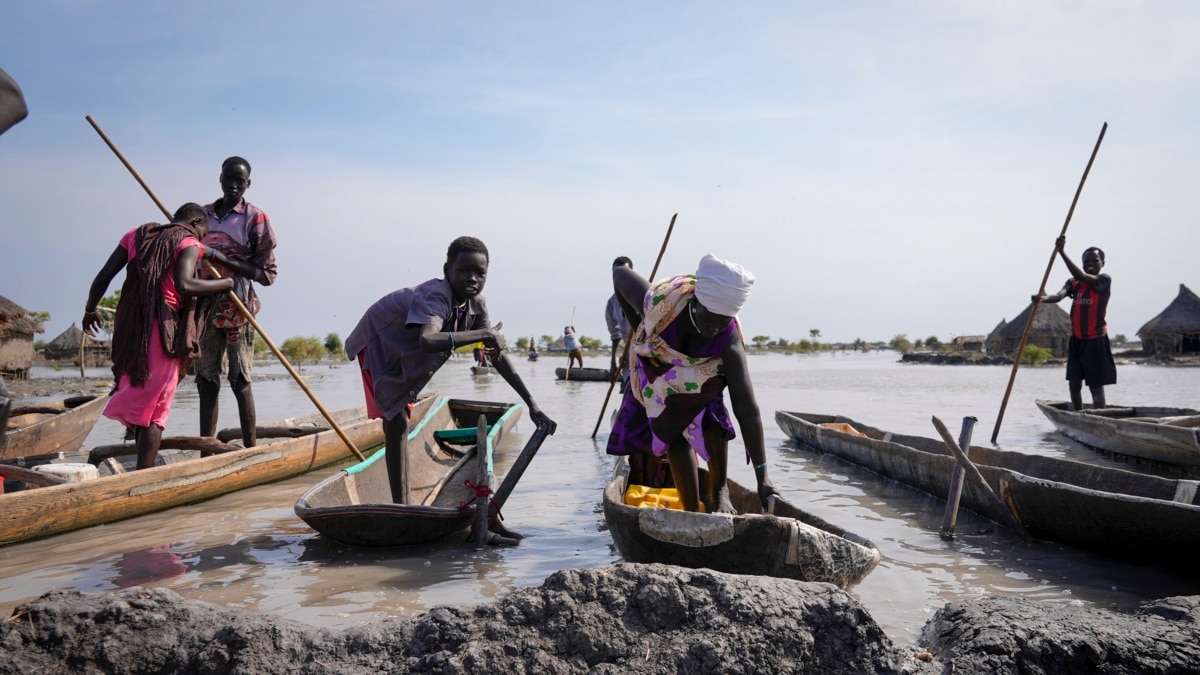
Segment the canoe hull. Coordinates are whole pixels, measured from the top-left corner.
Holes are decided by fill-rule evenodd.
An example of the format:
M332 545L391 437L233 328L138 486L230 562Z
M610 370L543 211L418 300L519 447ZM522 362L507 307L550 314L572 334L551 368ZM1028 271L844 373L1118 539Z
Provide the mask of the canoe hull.
M0 495L0 545L39 538L197 502L238 490L291 477L346 459L351 453L334 430L330 430L302 437L286 439L232 452L104 477L79 483L26 490ZM383 442L382 426L378 420L367 419L365 408L356 408L332 414L349 439L359 448L367 449ZM306 423L327 424L320 415L282 422L287 425Z
M972 445L969 455L990 487L999 494L1031 536L1114 556L1156 564L1163 567L1190 569L1194 565L1182 565L1180 550L1200 550L1200 503L1196 481L1170 479L1062 459L1032 455ZM776 411L777 424L799 445L830 454L941 499L946 498L956 461L947 453L941 440L885 432L847 417ZM968 481L963 486L960 506L1003 525L1007 517L981 488ZM858 436L820 424L849 425L866 436Z
M782 499L777 500L774 515L762 514L757 494L730 480L728 484L738 515L694 513L662 508L640 508L624 504L623 495L628 482L628 463L622 458L618 461L613 480L604 489L603 506L606 520L618 549L627 561L670 564L694 568L706 568L728 573L770 576L808 581L828 582L846 588L858 583L878 564L880 554L873 544L804 512Z
M474 445L465 446L461 453L438 439L438 433L464 429L484 413L489 423L488 439L493 448L498 445L519 418L524 406L441 398L419 414L414 410L413 420L417 420L408 437L406 465L409 470L409 503L392 503L384 449L378 450L367 459L325 479L306 491L295 504L295 513L319 534L341 543L358 546L400 546L434 542L464 533L474 525L477 513L474 490L466 482L481 483Z
M1200 428L1176 426L1130 419L1196 415L1197 411L1190 409L1159 407L1104 408L1101 414L1071 410L1068 402L1038 400L1036 405L1061 433L1085 445L1119 455L1183 467L1190 473L1200 472Z
M99 395L72 407L48 420L19 429L8 429L0 443L0 461L60 452L69 453L78 450L92 430L109 399L109 395Z
M598 368L583 368L579 367L568 369L559 367L555 369L556 378L560 380L573 381L606 382L611 382L611 373L608 369Z

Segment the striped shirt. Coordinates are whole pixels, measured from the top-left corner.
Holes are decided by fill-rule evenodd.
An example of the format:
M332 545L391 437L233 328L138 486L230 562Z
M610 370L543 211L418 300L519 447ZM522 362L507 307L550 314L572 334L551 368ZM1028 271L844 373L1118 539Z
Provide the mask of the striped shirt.
M1102 273L1098 278L1098 285L1093 287L1086 283L1073 278L1069 279L1063 289L1073 300L1070 314L1071 318L1073 336L1079 339L1094 339L1107 335L1106 318L1106 311L1111 289L1111 277Z

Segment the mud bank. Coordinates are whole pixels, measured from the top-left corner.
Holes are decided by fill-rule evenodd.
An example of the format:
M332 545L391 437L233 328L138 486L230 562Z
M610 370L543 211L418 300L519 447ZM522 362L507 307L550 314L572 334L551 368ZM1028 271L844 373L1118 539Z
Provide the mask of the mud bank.
M0 673L58 672L225 673L808 673L943 673L947 672L1144 673L1193 672L1200 668L1199 598L1175 598L1151 603L1134 617L1082 609L1047 608L1024 600L995 598L946 605L926 626L922 638L934 654L924 653L923 645L895 646L858 602L834 586L656 565L618 564L607 568L564 570L549 576L540 587L517 589L499 601L470 608L440 607L416 616L343 631L322 630L283 619L186 600L164 589L134 588L108 594L51 593L21 607L0 627Z

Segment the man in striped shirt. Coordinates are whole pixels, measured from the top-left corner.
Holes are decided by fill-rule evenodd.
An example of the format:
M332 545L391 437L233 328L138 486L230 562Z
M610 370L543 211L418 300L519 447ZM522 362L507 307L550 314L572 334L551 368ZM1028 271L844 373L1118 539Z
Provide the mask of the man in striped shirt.
M1105 253L1097 247L1090 247L1083 252L1082 269L1065 255L1065 236L1060 236L1056 242L1056 251L1070 270L1072 276L1058 293L1046 296L1033 296L1033 301L1056 303L1069 296L1073 299L1071 310L1072 334L1068 345L1067 377L1073 410L1082 410L1082 386L1085 381L1091 393L1094 409L1106 406L1104 387L1117 382L1116 370L1107 333L1106 312L1111 290L1111 277L1100 272L1105 263Z

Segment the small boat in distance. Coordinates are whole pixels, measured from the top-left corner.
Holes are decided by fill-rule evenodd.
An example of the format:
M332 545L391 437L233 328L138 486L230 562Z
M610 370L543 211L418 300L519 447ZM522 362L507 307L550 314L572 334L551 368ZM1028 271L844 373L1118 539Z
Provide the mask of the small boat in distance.
M484 453L490 467L490 452L517 422L524 405L461 400L442 397L412 415L413 424L406 443L407 498L403 504L393 502L385 458L386 450L381 448L365 460L323 480L306 491L295 504L295 513L319 534L342 543L360 546L399 546L437 541L468 531L478 518L475 486L484 484L479 472L480 453ZM485 447L478 447L478 419L482 413L488 422Z
M1093 408L1085 403L1083 411L1073 411L1069 402L1037 400L1036 405L1061 433L1087 446L1122 456L1180 467L1184 473L1191 475L1200 474L1200 412L1187 408L1148 406Z
M1193 577L1200 575L1200 569L1184 551L1200 551L1200 499L1197 481L1171 479L1068 460L972 445L968 456L993 492L1000 496L1003 506L970 480L963 484L960 506L1001 524L1007 523L1006 507L1032 537L1184 572ZM798 446L826 453L943 500L948 496L956 462L942 440L887 432L843 416L776 411L776 421Z
M7 430L0 442L0 461L57 453L71 453L79 449L95 425L109 398L105 395L75 396L46 402L14 404L8 422Z
M623 558L629 562L670 564L694 568L707 568L726 573L770 576L816 582L828 582L847 589L862 580L880 561L880 553L874 544L801 509L781 498L775 498L773 513L764 513L757 492L728 479L730 496L738 514L707 514L650 506L636 506L626 503L629 468L627 458L619 456L612 479L603 491L603 509L611 534ZM707 480L705 470L700 468L702 481Z
M611 371L606 368L589 368L579 367L567 369L559 367L555 369L556 378L560 380L573 381L611 382L612 378Z

